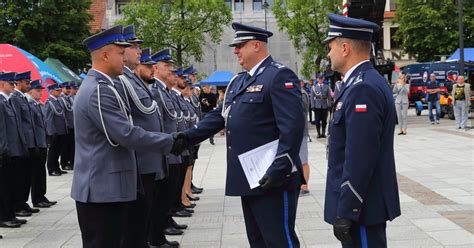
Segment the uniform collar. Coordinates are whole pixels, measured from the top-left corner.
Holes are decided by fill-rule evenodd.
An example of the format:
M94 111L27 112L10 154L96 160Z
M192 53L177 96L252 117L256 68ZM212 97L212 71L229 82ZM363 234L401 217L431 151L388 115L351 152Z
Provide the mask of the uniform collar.
M4 92L0 92L0 95L2 95L7 99L5 100L9 100L10 97L5 93Z
M58 98L53 96L53 95L48 96L57 101L58 99Z
M369 60L364 60L360 62L349 69L344 76L343 81L343 82L347 82L353 71L362 64L366 62L369 62Z
M168 88L167 87L165 83L159 79L155 77L154 76L155 80L156 80L161 84L164 89Z
M104 73L99 70L95 69L90 69L97 72L103 76L108 79L111 84L114 85L113 81L111 77Z
M269 55L263 59L258 63L249 71L248 70L248 74L250 74L251 78L255 73L256 71L263 62L264 61L271 55Z
M179 95L177 96L181 96L181 92L178 90L174 88L171 89L174 91Z
M17 89L15 88L14 90L20 94L21 96L25 97L25 94Z

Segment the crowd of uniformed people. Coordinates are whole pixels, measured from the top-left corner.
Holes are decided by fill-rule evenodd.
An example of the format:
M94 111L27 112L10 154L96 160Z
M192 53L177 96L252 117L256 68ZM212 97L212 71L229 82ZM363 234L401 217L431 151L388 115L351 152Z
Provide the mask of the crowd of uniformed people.
M43 85L39 80L31 81L31 73L0 73L0 156L0 225L4 227L18 227L27 221L16 218L40 212L27 204L30 191L33 207L50 207L56 203L46 198L46 162L49 176L59 176L74 169L71 196L75 201L83 247L179 247L179 242L167 240L166 235L181 235L188 226L176 223L174 217L191 217L202 189L192 185L193 166L198 157L199 143L222 130L226 132L227 164L226 195L241 197L248 240L251 247L300 247L294 224L301 186L308 181L307 154L301 157L300 148L308 135L304 130L305 120L301 84L295 73L285 66L273 60L268 51L267 42L273 34L266 30L233 22L235 37L231 44L244 71L233 77L217 109L201 112L199 97L193 89L196 72L193 67L176 68L169 48L155 52L139 46L144 42L135 35L134 26L115 26L92 36L83 41L91 56L92 65L78 91L76 82L45 82L50 96L44 105L40 102ZM386 247L386 221L395 219L400 213L393 150L393 136L395 121L395 108L390 90L369 61L371 37L379 29L375 23L329 14L330 28L326 41L333 70L344 74L338 90L333 94L320 76L305 101L313 108L319 138L325 138L328 109L333 109L329 127L327 154L328 166L324 220L333 226L334 234L343 247ZM275 158L255 188L249 186L238 155L278 140Z

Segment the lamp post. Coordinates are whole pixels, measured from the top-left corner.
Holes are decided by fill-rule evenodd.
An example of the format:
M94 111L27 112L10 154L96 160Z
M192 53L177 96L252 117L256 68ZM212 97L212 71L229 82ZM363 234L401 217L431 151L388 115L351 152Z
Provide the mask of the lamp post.
M269 5L267 1L268 0L264 0L262 7L263 7L264 11L265 28L266 31L267 29L267 10L269 6Z
M458 12L459 32L459 53L460 71L460 75L464 75L464 46L463 27L463 21L462 16L463 18L462 5L462 0L458 0Z

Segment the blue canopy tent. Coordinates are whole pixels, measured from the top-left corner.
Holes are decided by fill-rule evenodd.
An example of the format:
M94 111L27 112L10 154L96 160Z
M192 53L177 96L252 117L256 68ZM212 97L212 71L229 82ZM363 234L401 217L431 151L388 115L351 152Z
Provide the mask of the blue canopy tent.
M464 48L464 61L467 62L474 62L474 48ZM454 61L459 61L460 53L460 49L458 48L447 60L447 62Z
M234 75L232 72L228 71L216 71L210 75L207 79L200 81L201 86L202 85L206 84L211 85L222 86L226 86L230 81Z

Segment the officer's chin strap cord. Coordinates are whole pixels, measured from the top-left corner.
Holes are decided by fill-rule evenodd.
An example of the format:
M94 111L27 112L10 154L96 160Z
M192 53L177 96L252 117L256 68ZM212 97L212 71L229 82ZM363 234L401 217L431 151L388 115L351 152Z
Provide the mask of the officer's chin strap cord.
M130 97L134 103L138 110L145 114L149 115L158 112L159 116L161 114L158 109L156 101L152 100L152 103L150 107L147 107L143 105L139 98L130 82L125 76L122 75L118 77L124 86L124 90L128 91L130 95Z
M107 86L114 94L119 105L120 109L122 113L133 126L133 122L132 115L128 114L125 102L124 102L119 94L115 88L107 84ZM98 84L97 87L97 94L98 106L99 114L102 126L106 137L109 143L112 147L118 147L119 145L118 143L114 143L110 138L107 131L103 118L101 106L100 91L100 84Z
M237 74L231 79L226 89L224 96L223 102L223 106L221 112L221 116L224 118L225 122L225 128L227 125L227 118L230 112L232 106L228 106L227 109L225 105L228 92L228 90L232 84L234 80L239 74Z

